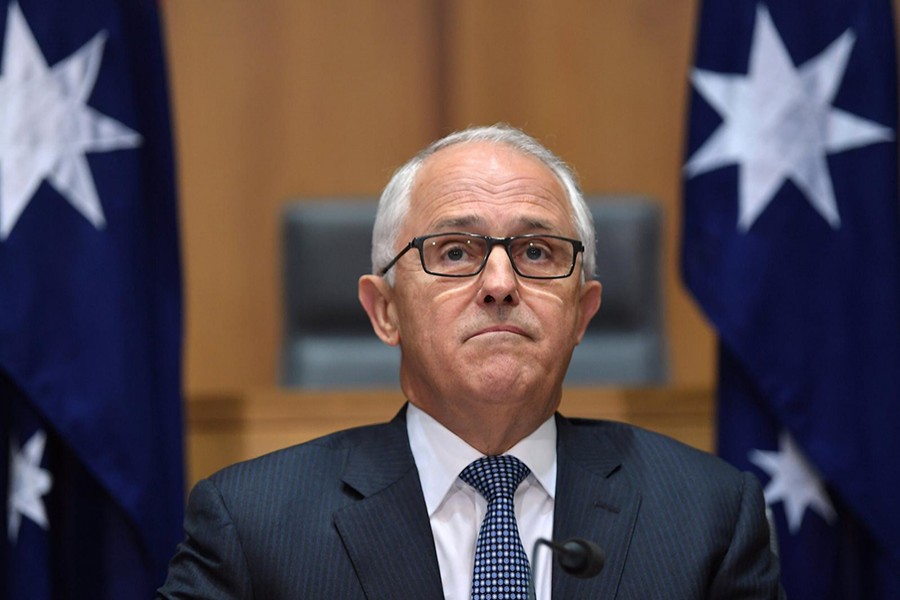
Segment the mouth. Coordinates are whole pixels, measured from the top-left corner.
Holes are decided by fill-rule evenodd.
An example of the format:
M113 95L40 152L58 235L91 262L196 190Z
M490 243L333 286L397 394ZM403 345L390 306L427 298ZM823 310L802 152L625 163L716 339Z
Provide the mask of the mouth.
M497 325L488 327L478 330L471 335L468 339L489 335L506 335L510 334L525 337L530 337L526 331L516 326L503 324L505 325Z

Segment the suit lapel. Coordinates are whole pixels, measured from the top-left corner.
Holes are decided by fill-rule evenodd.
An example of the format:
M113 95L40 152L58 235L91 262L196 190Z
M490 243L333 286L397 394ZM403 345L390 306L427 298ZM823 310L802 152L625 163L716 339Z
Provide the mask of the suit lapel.
M630 487L623 473L622 450L614 444L609 434L595 424L589 427L581 427L558 415L557 493L555 502L554 539L562 541L572 537L583 537L596 543L604 550L606 557L605 566L599 575L589 580L578 579L563 572L554 560L552 583L552 597L558 600L573 598L614 598L622 574L640 505L640 493Z
M334 522L368 599L404 597L428 599L444 597L431 528L418 475L408 443L404 409L387 427L387 435L368 436L350 450L343 479L345 484L361 495L360 500L334 513Z

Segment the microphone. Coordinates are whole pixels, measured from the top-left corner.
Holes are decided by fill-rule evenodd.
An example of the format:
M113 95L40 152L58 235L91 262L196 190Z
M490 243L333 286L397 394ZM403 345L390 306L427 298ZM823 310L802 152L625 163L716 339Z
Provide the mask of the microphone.
M565 572L575 577L587 579L595 576L601 572L605 562L605 553L598 545L582 538L571 538L561 543L558 543L544 539L538 539L535 546L542 544L548 546L557 556L557 562Z
M597 544L582 538L574 537L559 543L539 537L535 542L532 554L532 579L529 597L535 599L534 584L534 566L536 562L539 546L544 545L557 555L557 561L562 570L568 574L578 578L589 579L599 574L605 563L605 553Z

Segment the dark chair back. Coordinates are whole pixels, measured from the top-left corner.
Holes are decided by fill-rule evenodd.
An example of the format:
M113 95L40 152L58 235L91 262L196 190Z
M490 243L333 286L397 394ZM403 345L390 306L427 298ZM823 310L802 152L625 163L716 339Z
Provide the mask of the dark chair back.
M371 232L376 210L375 200L329 198L288 203L283 212L283 338L280 375L282 385L312 388L397 387L400 357L399 349L385 345L376 337L357 297L357 279L370 271ZM653 385L665 382L667 369L660 276L661 238L661 211L653 201L630 197L593 197L588 199L597 229L597 251L598 277L604 285L601 310L592 322L582 343L575 349L566 382L571 385Z

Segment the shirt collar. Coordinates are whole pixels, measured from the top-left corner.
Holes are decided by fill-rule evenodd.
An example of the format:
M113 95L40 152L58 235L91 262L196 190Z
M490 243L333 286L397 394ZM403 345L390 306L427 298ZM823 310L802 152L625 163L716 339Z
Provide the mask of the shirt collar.
M469 464L485 455L475 449L428 414L414 405L409 403L406 414L407 430L412 453L418 470L428 514L433 515L457 481L459 473ZM556 446L557 432L555 419L551 416L533 432L521 440L505 453L517 457L530 469L532 475L551 498L555 498L556 470Z

